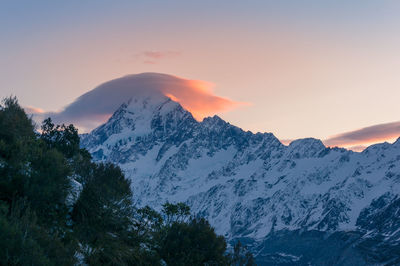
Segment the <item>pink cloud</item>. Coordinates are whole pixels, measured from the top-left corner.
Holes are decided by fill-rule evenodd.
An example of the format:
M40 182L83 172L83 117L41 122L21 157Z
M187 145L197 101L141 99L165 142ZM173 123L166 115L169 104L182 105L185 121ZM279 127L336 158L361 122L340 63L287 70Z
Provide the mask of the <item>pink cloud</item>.
M397 139L400 135L400 121L396 121L398 122L387 123L375 125L335 135L323 141L326 146L333 146L346 147L357 146L361 149L360 145L364 146L375 143L386 141L391 141Z
M181 53L177 51L144 51L140 53L135 55L136 59L141 60L142 60L142 63L147 64L156 64L161 60L169 58L173 58L179 56Z
M387 123L375 125L339 134L333 136L327 139L323 140L324 145L330 147L340 147L348 149L354 151L361 152L370 145L386 141L391 142L395 140L400 137L400 121L396 121L398 122ZM280 141L285 145L289 145L294 139L281 139Z
M180 55L180 53L175 51L144 51L142 54L146 57L154 59L158 59L168 57L172 57Z

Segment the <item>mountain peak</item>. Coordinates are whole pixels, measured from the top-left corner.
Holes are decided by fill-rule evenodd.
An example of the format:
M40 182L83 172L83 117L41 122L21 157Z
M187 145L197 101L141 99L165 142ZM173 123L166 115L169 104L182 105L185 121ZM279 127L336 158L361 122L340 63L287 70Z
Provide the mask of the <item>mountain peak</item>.
M289 153L293 153L298 157L313 157L326 148L322 142L321 140L313 138L305 138L301 139L298 139L294 141L291 142L288 147L288 151Z
M225 121L217 115L215 115L211 117L207 117L203 119L202 123L205 125L211 126L214 125L222 125L228 123Z
M169 98L163 95L153 95L151 96L144 96L132 97L125 105L126 110L132 113L153 113L158 112L167 113L174 109L181 107L179 103L173 101Z
M122 124L126 129L131 131L136 136L149 134L153 132L156 123L162 120L174 120L178 121L187 117L192 117L190 113L184 109L180 104L163 95L154 95L152 96L141 96L132 98L126 103L122 105L113 115L110 120Z

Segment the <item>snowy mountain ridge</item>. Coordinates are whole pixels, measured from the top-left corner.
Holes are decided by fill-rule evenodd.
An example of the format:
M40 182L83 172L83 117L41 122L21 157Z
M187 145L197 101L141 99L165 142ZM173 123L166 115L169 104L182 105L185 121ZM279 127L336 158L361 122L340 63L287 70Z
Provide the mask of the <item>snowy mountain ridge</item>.
M105 124L82 136L82 146L88 149L96 161L110 161L118 164L132 181L132 189L138 206L148 205L157 209L163 202L187 202L193 213L206 217L219 233L230 239L249 239L256 246L269 237L280 232L313 231L332 233L354 231L361 232L360 239L377 235L386 237L385 243L400 244L400 138L393 144L386 143L374 145L359 153L339 148L326 148L320 140L310 138L297 140L285 146L272 133L255 133L247 132L226 122L217 116L206 118L201 122L196 121L191 114L175 102L166 97L137 97L122 105ZM293 250L288 256L298 258ZM288 252L281 248L277 254ZM264 255L271 251L259 251Z

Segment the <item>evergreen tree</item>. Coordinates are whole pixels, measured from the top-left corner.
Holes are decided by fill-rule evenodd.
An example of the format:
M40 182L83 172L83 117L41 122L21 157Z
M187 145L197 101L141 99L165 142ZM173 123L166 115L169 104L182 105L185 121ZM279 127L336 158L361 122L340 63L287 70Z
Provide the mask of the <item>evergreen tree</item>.
M0 107L0 187L0 200L6 201L10 205L14 197L24 197L24 191L28 185L29 178L29 174L31 171L31 161L37 147L32 122L27 116L22 108L20 107L16 98L11 97L3 100L3 104Z
M190 210L188 206L182 203L175 204L167 203L163 205L163 212L166 219L165 227L159 231L159 253L161 258L169 265L228 265L228 259L225 254L226 250L226 244L225 239L221 236L217 236L210 224L203 218L190 217Z
M74 227L74 232L84 247L90 247L83 251L87 256L87 262L91 264L127 265L131 258L131 241L134 237L132 217L133 213L132 195L130 187L130 183L124 176L119 167L111 164L92 164L90 174L83 179L83 188L77 201L74 206L72 216Z
M162 207L162 215L149 207L137 209L133 206L130 180L126 179L119 167L109 163L94 164L88 151L80 148L80 141L77 129L72 125L54 125L50 118L43 122L40 133L34 133L35 125L19 105L15 97L5 98L0 108L0 265L73 265L77 264L98 265L166 265L224 265L242 260L234 259L241 257L234 255L229 258L226 254L226 243L224 238L215 234L214 230L205 219L192 217L188 206L182 203L173 204L167 202ZM236 265L254 265L249 263Z
M233 254L231 255L231 259L230 264L234 266L252 266L256 265L255 261L253 257L252 253L249 252L246 247L242 245L243 244L239 241L234 245Z
M69 159L78 154L81 150L79 146L80 140L77 129L71 124L67 126L63 124L61 125L53 125L51 118L47 118L49 119L44 120L41 129L42 129L41 138L50 148L54 148L63 153L65 157Z
M29 264L38 265L52 265L52 262L63 265L62 261L71 263L71 252L62 241L66 239L67 232L66 225L66 217L67 211L65 200L70 188L70 182L69 178L70 170L63 155L54 149L49 149L37 138L32 121L19 105L15 97L11 97L3 100L0 110L0 202L2 206L1 221L2 225L1 238L2 251L6 254L5 258L8 264L23 265ZM62 247L55 249L51 247Z

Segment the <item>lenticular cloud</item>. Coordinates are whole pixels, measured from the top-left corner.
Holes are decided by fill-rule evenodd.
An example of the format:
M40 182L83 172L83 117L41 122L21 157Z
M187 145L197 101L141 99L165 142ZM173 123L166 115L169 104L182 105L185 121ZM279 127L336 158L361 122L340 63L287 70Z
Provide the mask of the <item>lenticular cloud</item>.
M216 96L212 91L212 84L202 81L184 79L179 77L165 74L153 73L143 73L141 74L129 75L103 83L94 89L82 95L60 112L37 113L33 114L36 119L42 119L50 116L56 123L72 123L76 125L83 131L88 131L105 122L120 105L130 99L135 97L152 96L156 97L162 95L169 97L173 100L178 102L186 109L192 113L195 118L199 120L205 117L220 112L229 110L243 104L222 97Z
M395 139L400 137L400 120L395 122L375 125L344 133L336 135L324 141L324 144L328 146L342 146L361 145L359 144L365 145L369 143L375 143L388 140L389 139ZM361 149L363 147L358 147Z

